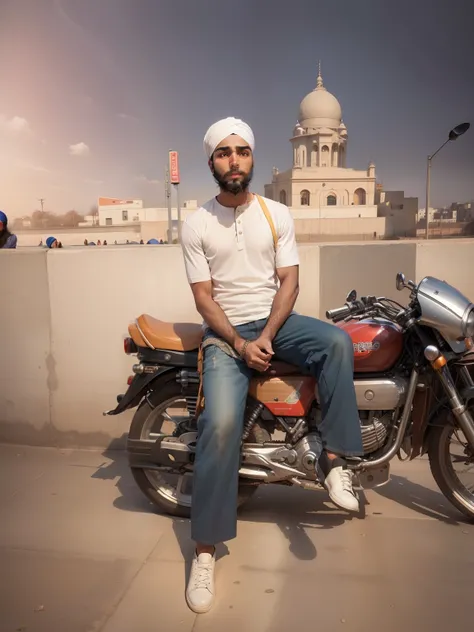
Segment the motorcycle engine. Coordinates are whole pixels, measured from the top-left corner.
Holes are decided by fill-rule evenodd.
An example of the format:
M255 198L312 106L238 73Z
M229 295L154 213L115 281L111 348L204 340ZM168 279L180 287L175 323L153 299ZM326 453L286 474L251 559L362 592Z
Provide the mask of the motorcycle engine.
M314 476L317 462L322 452L322 443L319 434L310 432L296 443L292 452L295 456L291 459L287 459L287 463L301 471L302 473L309 474Z
M392 412L388 411L369 411L359 410L359 416L361 425L362 441L364 454L366 455L376 451L384 445L388 433L388 429L392 419Z
M358 410L360 422L363 448L364 455L371 454L383 446L386 440L390 428L393 422L392 417L393 411ZM317 428L321 420L321 410L315 409L310 420L310 429Z
M392 412L388 411L359 411L364 456L374 452L383 446L387 438L389 426L392 420ZM319 433L310 432L295 443L291 452L294 456L284 459L288 464L307 474L314 472L316 464L322 451L322 444Z

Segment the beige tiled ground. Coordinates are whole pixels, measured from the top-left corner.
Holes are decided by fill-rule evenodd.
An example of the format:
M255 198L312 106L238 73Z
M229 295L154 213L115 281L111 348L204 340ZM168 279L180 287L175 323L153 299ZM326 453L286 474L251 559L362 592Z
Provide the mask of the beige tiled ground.
M113 459L98 452L0 446L0 632L190 632L231 632L247 629L253 632L284 632L310 629L351 632L431 630L431 632L472 629L471 605L474 570L474 526L466 524L435 488L425 460L409 464L394 463L392 483L378 491L367 493L361 517L349 518L328 503L325 494L278 487L261 488L240 516L238 538L220 549L217 570L217 602L210 614L196 616L189 611L183 599L187 566L183 560L192 554L188 521L157 515L135 486L122 453L115 454Z

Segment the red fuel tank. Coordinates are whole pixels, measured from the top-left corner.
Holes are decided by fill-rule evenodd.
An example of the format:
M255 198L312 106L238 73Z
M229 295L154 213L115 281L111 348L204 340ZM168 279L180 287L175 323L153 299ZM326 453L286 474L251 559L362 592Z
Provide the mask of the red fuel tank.
M398 327L389 321L368 320L359 321L351 321L337 325L349 334L353 342L354 350L354 373L382 372L390 369L400 357L403 347L403 335Z

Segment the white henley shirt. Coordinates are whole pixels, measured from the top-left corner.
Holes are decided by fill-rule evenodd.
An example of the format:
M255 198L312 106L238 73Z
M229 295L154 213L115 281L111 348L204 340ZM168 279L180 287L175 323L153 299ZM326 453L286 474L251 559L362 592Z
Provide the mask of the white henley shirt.
M293 219L288 207L272 200L264 198L274 223L278 238L277 248L275 252L271 228L255 195L250 203L234 208L223 207L215 197L187 217L182 226L182 246L187 277L190 284L212 280L212 297L222 309L233 326L255 321L269 316L274 298L279 286L276 269L300 264L296 243Z

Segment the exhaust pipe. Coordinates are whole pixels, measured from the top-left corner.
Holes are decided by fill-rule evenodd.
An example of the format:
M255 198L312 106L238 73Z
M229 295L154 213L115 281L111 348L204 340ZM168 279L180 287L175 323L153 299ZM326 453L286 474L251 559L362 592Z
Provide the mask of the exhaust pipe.
M144 469L156 469L162 467L177 468L194 463L195 445L196 433L189 432L177 437L166 436L155 441L127 439L127 450L129 458L129 466Z
M129 457L129 465L134 468L159 470L164 467L178 470L187 465L194 464L196 433L186 433L178 437L164 437L156 441L136 440L130 438L127 442L127 450ZM244 466L239 469L239 476L255 481L266 482L274 478L271 471L258 467L248 467Z

